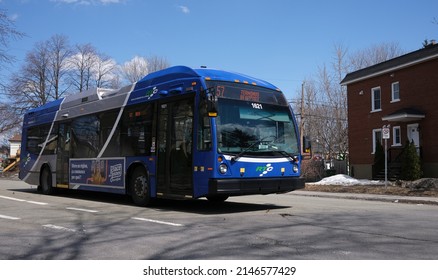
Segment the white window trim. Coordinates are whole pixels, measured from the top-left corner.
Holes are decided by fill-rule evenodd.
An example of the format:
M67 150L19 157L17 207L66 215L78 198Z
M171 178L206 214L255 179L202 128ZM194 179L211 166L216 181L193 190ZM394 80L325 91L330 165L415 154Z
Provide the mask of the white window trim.
M392 128L392 137L393 141L392 146L397 147L398 147L402 146L401 131L401 127L399 126L395 126L393 127ZM396 140L396 135L395 131L398 130L399 130L399 135L400 139L398 140L401 142L397 143L395 142Z
M378 112L382 111L382 92L380 86L379 87L375 87L371 89L371 112ZM374 91L378 89L380 92L380 107L379 109L375 109L374 106Z
M391 85L391 103L399 102L400 100L400 84L397 80L397 82L393 82ZM399 98L395 99L394 96L394 85L397 84L399 85L399 90L398 92Z
M372 132L372 154L375 154L376 148L376 133L378 132L382 133L382 129L380 128L376 129L373 129Z

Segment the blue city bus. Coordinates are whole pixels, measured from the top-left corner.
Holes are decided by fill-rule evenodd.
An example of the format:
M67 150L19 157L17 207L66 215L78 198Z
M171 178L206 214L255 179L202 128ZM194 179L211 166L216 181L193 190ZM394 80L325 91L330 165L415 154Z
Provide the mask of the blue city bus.
M19 178L30 184L38 186L38 190L45 194L50 194L57 188L97 191L131 195L135 204L145 206L155 198L194 199L204 197L212 201L221 202L232 196L258 194L285 193L305 187L300 174L301 157L297 125L291 108L282 92L270 83L241 74L204 68L194 69L183 66L176 66L149 74L134 84L115 90L97 88L64 97L29 111L24 115Z

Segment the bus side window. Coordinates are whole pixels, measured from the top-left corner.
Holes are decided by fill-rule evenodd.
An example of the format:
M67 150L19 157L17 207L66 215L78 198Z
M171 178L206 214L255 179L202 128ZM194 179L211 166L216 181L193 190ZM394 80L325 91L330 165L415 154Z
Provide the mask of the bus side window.
M71 140L70 135L66 135L68 143L72 140L74 143L72 152L72 156L76 158L90 158L97 157L98 153L100 149L100 132L99 134L100 126L100 122L99 118L95 115L85 115L77 118L73 120L71 128L72 130Z
M104 148L104 145L110 136L117 119L118 111L115 110L113 111L101 113L99 117L100 121L100 134L101 132L100 140L101 142L99 147ZM118 125L115 129L114 133L111 138L103 154L103 157L116 157L120 156L120 126Z
M153 104L141 104L143 105L136 106L126 109L123 115L120 139L122 152L122 156L132 156L149 155L151 154L152 136L153 110Z
M33 154L39 154L44 145L45 141L47 141L45 148L43 152L44 155L54 154L56 150L56 143L57 145L56 136L57 130L55 126L51 133L51 135L47 138L51 125L47 124L48 125L42 125L34 127L28 129L27 134L27 139L26 143L27 145L26 150Z
M26 140L27 145L26 149L29 153L34 154L39 154L41 148L40 144L41 142L40 127L31 127L33 128L29 128L27 132L27 142Z
M43 155L47 155L56 154L57 146L58 140L57 142L58 132L58 128L57 124L55 124L52 129L51 133L48 138L47 141L45 148L43 152ZM48 134L48 131L47 132Z

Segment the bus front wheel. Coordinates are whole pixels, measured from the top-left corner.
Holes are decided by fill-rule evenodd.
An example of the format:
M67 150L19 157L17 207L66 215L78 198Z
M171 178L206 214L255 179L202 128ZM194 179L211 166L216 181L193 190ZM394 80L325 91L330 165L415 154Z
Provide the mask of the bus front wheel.
M210 195L212 196L207 196L207 200L213 203L222 203L230 197L226 195Z
M150 191L147 174L144 168L140 167L136 167L132 173L132 175L130 181L130 190L132 199L135 204L141 206L145 206L149 204L151 200L150 195Z
M52 180L52 176L49 166L48 168L47 166L43 168L40 175L40 183L39 190L44 194L49 195L53 193Z

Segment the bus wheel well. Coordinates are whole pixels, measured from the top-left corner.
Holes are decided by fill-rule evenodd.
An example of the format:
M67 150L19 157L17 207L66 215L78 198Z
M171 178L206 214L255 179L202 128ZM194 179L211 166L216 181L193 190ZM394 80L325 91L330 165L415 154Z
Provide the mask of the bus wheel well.
M126 194L131 194L132 190L130 184L131 178L134 172L137 168L143 168L147 175L148 173L147 168L141 163L135 163L131 165L130 165L127 171L125 178L125 183L127 187L126 190Z
M53 187L52 174L50 166L47 164L43 164L40 170L39 182L38 191L42 192L44 194L48 194L48 195L53 193Z
M144 165L140 164L133 164L128 170L126 178L127 178L127 187L128 185L127 191L130 195L135 204L140 206L144 206L148 205L151 201L150 192L149 178L147 170Z

